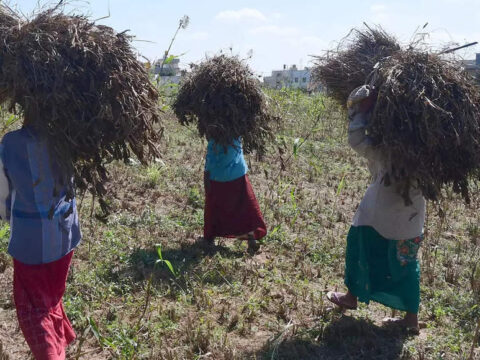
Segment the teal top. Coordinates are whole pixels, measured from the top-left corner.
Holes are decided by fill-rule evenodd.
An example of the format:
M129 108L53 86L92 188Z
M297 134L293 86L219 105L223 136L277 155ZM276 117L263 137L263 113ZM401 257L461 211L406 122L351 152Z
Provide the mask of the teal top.
M214 140L209 140L207 150L205 167L205 171L209 172L209 176L210 180L221 182L225 182L232 181L241 177L247 173L248 168L244 158L243 153L241 138L239 138L234 140L233 145L229 146L225 149L224 146L216 144Z

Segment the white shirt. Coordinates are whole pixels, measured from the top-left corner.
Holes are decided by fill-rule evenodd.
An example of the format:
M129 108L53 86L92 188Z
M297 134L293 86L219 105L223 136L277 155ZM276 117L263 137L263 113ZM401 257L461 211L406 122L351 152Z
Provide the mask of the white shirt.
M395 180L390 176L390 186L385 186L384 177L388 168L380 148L373 145L370 138L366 133L366 128L370 115L369 113L356 112L350 108L349 113L350 123L348 133L348 140L351 147L359 154L368 160L368 165L373 181L369 186L363 198L353 219L352 226L371 226L383 237L393 240L404 240L414 238L423 234L426 203L421 190L412 186L410 192L411 205L406 206L403 198L396 190Z

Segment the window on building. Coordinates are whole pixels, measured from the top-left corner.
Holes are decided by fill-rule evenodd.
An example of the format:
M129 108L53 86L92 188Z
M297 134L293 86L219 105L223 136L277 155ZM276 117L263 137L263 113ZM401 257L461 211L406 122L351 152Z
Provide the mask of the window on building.
M303 83L306 83L307 80L306 77L303 77L302 80Z
M298 77L295 77L295 83L298 83L298 79L299 81Z

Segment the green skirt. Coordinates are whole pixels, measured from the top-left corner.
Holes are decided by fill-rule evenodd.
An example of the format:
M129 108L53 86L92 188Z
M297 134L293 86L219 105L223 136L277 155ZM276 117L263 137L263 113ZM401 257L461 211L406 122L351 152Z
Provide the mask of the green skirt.
M374 229L368 226L362 226L356 227L352 226L348 234L347 241L345 276L345 284L353 295L358 297L359 301L367 303L372 300L392 308L413 313L418 313L420 298L420 270L417 253L423 238L422 236L407 240L390 240L383 237Z

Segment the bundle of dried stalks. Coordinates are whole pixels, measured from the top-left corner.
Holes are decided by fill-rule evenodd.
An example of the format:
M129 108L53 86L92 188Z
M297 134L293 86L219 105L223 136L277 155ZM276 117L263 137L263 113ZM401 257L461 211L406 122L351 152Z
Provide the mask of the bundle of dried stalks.
M372 137L377 139L392 165L390 174L396 179L403 182L402 194L407 197L409 184L412 179L417 181L425 197L432 200L438 199L443 186L453 185L453 190L461 195L469 203L468 183L471 178L478 179L480 166L480 92L470 77L454 62L449 62L437 55L419 52L413 49L399 51L381 63L375 71L373 84L378 92L376 105L373 111L369 130Z
M435 200L441 196L441 188L451 186L469 202L469 180L478 179L480 172L480 94L472 79L463 70L460 64L411 46L401 49L393 38L382 30L368 29L364 31L354 30L348 47L320 60L315 69L316 76L327 86L334 97L345 105L349 92L359 86L367 83L374 86L377 98L370 122L368 132L385 156L387 163L391 165L387 178L396 182L396 186L407 202L411 184L417 183L426 199Z
M349 34L339 45L337 49L328 52L323 56L317 56L312 73L313 80L322 84L326 87L329 94L341 104L345 106L349 95L356 87L364 84L366 80L371 74L376 64L381 60L400 50L400 46L394 37L388 34L382 28L366 28L365 30L353 29Z
M147 71L136 58L130 43L131 38L126 33L118 33L106 26L97 25L84 16L67 16L56 8L41 12L31 19L23 19L9 8L0 7L0 76L1 102L10 102L12 110L20 108L26 120L48 138L51 150L64 170L65 178L61 180L68 185L70 176L75 176L76 185L81 189L88 189L99 198L104 209L105 203L102 198L105 193L104 183L107 179L106 163L115 159L128 161L132 151L143 164L159 154L155 145L158 138L158 130L154 129L154 124L159 123L158 96L156 88L152 86Z
M256 151L259 156L265 152L266 141L272 137L271 126L273 122L279 120L268 112L266 99L261 90L260 85L246 65L236 57L220 55L209 59L194 67L192 72L187 75L180 87L178 95L173 105L174 110L180 122L184 125L196 122L201 135L209 139L214 139L219 145L226 146L232 145L233 141L242 136L245 153Z

